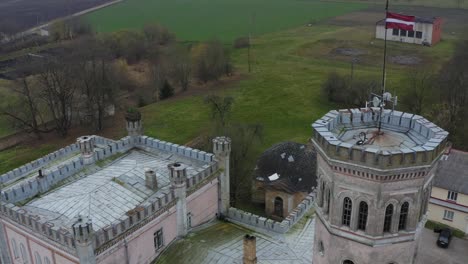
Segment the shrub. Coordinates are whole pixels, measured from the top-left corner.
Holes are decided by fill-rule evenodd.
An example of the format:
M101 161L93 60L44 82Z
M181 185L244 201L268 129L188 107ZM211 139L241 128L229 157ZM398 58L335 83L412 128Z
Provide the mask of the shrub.
M248 37L242 37L235 39L233 46L237 49L246 48L250 46L250 42Z
M425 227L432 230L437 229L444 228L448 228L452 230L453 237L454 236L460 238L464 238L465 234L464 232L460 230L449 226L445 224L428 220L425 225Z
M161 100L163 100L170 97L174 95L174 89L166 79L162 88L160 91L159 96Z

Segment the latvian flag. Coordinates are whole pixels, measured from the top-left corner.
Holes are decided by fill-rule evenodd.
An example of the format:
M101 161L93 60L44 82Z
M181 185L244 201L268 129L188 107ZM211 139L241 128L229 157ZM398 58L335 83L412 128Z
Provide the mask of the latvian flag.
M399 29L403 30L412 31L414 30L415 22L415 17L413 16L407 16L394 13L387 12L386 23L386 28L389 29Z

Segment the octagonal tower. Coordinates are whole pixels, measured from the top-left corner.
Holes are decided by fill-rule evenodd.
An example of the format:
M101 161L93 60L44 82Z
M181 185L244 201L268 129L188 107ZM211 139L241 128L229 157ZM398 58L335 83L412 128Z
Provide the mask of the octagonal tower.
M420 116L386 109L380 112L380 108L363 108L331 111L313 124L314 136L312 141L317 150L317 173L318 181L317 188L316 211L317 215L313 259L314 264L330 263L337 264L364 264L368 263L391 264L414 263L417 253L418 240L426 219L426 211L436 164L439 157L445 150L448 133L434 124ZM382 112L381 131L377 126Z

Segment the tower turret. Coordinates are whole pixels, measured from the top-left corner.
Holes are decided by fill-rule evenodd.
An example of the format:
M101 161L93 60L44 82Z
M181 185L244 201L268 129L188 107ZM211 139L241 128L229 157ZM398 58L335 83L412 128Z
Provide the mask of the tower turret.
M437 162L442 154L446 145L448 133L420 116L387 109L367 108L357 109L344 109L337 111L331 111L313 124L314 135L312 141L317 151L317 163L318 189L316 203L316 213L313 264L338 263L415 263L418 242L425 222L427 205Z
M181 163L177 162L168 165L171 187L173 189L175 196L178 200L176 206L177 230L177 234L180 238L187 234L187 218L186 195L186 183L187 177L186 166Z
M219 175L220 191L221 197L219 207L219 213L222 215L226 215L228 210L230 206L230 176L229 167L231 147L231 139L228 137L217 137L213 139L213 153L215 154L216 158L219 163L219 167L223 172Z
M93 247L94 231L92 225L91 219L85 219L81 216L77 216L75 222L72 226L75 243L77 255L79 259L80 264L96 264L96 258L94 254L94 245Z
M94 136L84 136L77 138L77 143L81 152L81 156L83 160L84 164L90 164L94 162L94 150L95 140Z
M126 122L126 128L129 136L133 137L134 136L139 136L143 134L143 126L141 118L141 113L137 110L132 108L127 111L125 116Z

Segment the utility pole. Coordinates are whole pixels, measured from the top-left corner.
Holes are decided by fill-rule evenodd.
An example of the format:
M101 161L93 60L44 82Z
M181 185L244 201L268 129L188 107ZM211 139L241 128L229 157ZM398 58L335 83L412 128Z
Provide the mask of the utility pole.
M248 41L248 55L247 53L248 59L248 72L250 73L252 69L251 64L251 46L252 40L251 42L252 36L252 31L254 31L255 21L255 17L256 15L254 11L251 18L251 23L249 32Z

